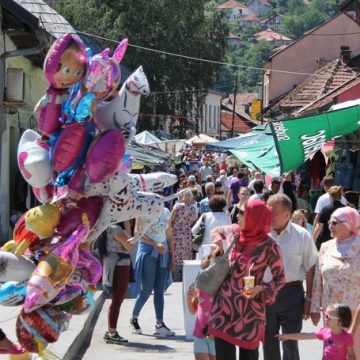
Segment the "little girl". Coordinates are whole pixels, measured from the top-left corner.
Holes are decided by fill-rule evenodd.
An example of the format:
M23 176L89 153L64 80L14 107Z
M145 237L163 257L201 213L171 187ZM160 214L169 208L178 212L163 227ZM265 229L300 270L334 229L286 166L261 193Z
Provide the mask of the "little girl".
M352 316L351 309L347 306L343 304L335 304L328 306L324 314L325 326L317 331L316 333L304 333L282 334L277 336L280 341L293 340L301 340L318 339L324 341L323 360L356 360L353 345L353 337L343 328L349 328L352 320Z
M208 331L208 325L210 314L212 302L212 297L204 292L196 289L194 285L191 285L188 290L187 297L187 302L188 308L191 314L197 314L194 331L193 330L194 344L194 352L196 360L215 360L216 357L215 352L215 343L213 337L209 336Z

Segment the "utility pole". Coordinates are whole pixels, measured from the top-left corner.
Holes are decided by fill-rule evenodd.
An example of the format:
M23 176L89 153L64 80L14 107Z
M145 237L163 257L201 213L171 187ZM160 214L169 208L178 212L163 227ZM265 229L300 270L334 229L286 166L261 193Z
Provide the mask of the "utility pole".
M235 137L234 136L234 127L235 117L236 101L236 97L238 85L238 74L236 74L235 84L234 95L233 106L232 119L231 134L231 138Z

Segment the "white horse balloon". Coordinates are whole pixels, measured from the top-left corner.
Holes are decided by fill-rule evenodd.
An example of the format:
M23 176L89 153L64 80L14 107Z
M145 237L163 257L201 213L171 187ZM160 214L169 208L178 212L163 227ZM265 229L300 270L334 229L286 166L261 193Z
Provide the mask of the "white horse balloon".
M100 185L96 185L88 191L87 197L94 193L105 195L105 202L93 232L88 236L85 242L91 242L97 239L100 234L111 225L120 222L132 219L141 216L149 219L155 221L161 214L165 205L165 202L173 199L179 196L182 192L165 197L149 192L138 191L138 183L136 187L136 178L131 178L131 174L119 173ZM141 233L137 234L131 241L134 242L138 241L148 228L143 228ZM166 174L170 177L163 179L170 183L174 180L174 175ZM148 179L150 187L155 186L153 179Z
M137 70L130 75L121 88L117 96L108 102L104 101L97 104L95 119L96 126L102 131L113 129L119 129L123 134L126 140L126 145L131 142L132 138L136 133L136 125L139 113L141 95L147 96L150 92L149 83L141 65Z

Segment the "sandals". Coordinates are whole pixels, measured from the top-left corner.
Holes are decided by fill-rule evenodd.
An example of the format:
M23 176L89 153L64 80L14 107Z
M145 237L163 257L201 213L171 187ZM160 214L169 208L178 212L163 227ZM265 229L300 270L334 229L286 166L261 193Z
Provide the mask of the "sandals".
M17 343L13 343L11 347L8 349L0 349L0 354L7 354L16 355L25 353L26 351L21 345Z

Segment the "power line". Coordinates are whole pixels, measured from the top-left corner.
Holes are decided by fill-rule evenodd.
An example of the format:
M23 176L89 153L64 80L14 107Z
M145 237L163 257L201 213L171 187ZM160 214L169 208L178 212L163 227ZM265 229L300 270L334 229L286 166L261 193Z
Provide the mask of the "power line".
M263 69L263 68L245 65L239 64L235 64L206 59L195 57L174 53L155 49L145 47L129 43L128 46L144 50L171 56L173 56L195 61L199 61L203 62L232 67L247 69L258 70L263 72L267 70L270 70L270 72L274 72L287 74L310 76L314 75L314 73L295 72L291 71L275 69ZM118 43L118 41L109 38L80 31L76 32L92 37L104 40L115 43ZM322 76L316 75L320 78Z

